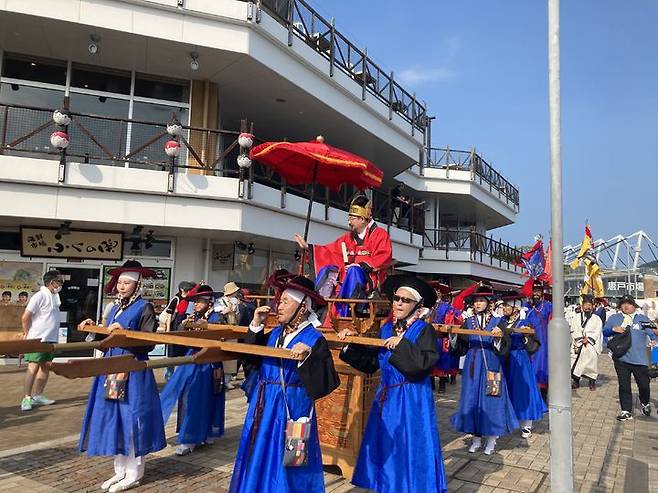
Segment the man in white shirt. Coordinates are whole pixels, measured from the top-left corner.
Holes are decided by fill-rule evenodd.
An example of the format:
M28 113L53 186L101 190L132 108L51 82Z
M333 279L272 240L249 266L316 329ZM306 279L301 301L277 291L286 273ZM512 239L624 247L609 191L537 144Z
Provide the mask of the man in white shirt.
M57 342L60 324L60 301L58 293L62 290L63 281L61 273L55 269L46 273L43 278L44 284L37 293L32 296L27 305L21 320L24 339L38 339L44 342ZM24 397L21 403L21 411L30 411L34 405L50 405L56 402L45 397L43 392L49 376L49 370L48 363L54 359L54 353L26 353L23 358L28 364L25 378L24 391Z

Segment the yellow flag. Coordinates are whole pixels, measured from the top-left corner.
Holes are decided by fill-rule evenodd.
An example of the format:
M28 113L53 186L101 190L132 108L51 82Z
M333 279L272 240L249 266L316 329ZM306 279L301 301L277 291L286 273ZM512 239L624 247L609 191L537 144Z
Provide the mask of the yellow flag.
M591 232L588 225L586 225L585 230L585 235L582 241L580 249L578 254L574 260L570 263L570 267L575 271L580 265L582 260L592 247L592 239Z

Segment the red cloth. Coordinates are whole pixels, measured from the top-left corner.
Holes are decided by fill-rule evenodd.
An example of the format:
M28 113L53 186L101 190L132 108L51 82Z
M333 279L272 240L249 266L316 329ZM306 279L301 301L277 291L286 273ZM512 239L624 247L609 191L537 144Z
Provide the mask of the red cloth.
M374 286L378 287L388 275L387 271L392 262L392 246L390 238L385 229L375 225L368 228L362 244L358 245L351 232L346 233L328 245L313 245L313 252L316 274L324 267L328 265L333 265L339 267L339 281L344 278L346 265L344 261L341 244L346 243L348 258L348 264L366 264L371 268L370 277Z
M196 291L201 284L197 284L187 293L186 297L179 296L179 301L176 307L175 312L180 315L184 315L186 313L189 303L188 298L196 293Z

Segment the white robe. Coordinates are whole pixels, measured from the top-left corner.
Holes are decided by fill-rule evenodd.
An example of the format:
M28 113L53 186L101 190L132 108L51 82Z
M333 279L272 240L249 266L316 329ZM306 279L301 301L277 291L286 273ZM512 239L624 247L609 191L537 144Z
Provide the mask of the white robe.
M572 340L571 351L571 356L572 374L576 377L585 376L596 381L598 374L598 358L601 353L602 345L602 322L601 318L592 314L585 324L586 319L583 313L580 313L571 318L570 323Z

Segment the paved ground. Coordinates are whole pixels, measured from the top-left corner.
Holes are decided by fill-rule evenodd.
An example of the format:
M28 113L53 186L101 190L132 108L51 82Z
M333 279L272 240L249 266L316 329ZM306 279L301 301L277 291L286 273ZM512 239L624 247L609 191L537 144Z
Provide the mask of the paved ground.
M71 492L100 491L99 484L113 474L111 458L89 459L77 453L75 448L90 380L71 381L55 376L48 385L47 394L59 401L55 405L21 414L19 407L23 369L0 366L0 386L3 398L0 410L0 486L1 492ZM658 491L658 416L654 413L651 418L637 417L632 422L620 423L614 419L617 411L616 382L610 358L602 356L600 385L596 393L584 388L573 392L575 470L578 492L629 492ZM536 424L533 436L527 441L516 434L503 437L498 442L497 453L490 457L467 453L468 439L452 431L447 420L458 402L459 383L437 398L441 437L450 491L467 492L541 492L549 489L548 462L549 458L548 419ZM240 390L230 391L227 406L226 435L216 443L183 458L174 455L172 446L148 458L143 485L134 491L226 492L228 486L246 405ZM364 491L350 485L332 470L327 469L325 476L326 491L335 493ZM168 441L173 444L173 429L171 421L167 428ZM658 395L658 382L652 384L655 406Z

